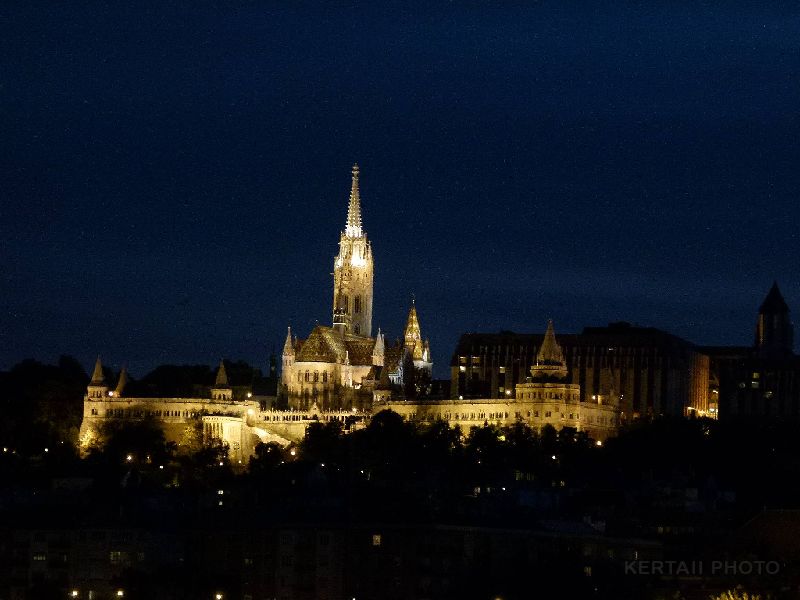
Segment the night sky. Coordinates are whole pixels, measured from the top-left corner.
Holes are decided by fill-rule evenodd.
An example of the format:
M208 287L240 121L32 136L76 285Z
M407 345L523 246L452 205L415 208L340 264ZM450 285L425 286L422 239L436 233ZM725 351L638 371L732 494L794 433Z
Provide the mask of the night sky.
M316 322L330 324L333 258L345 219L352 163L360 163L364 222L375 256L374 327L399 336L414 292L424 334L431 338L436 376L444 376L458 336L467 331L542 331L549 317L562 333L619 320L659 327L701 344L751 344L758 305L776 278L790 307L800 312L800 8L796 2L621 2L573 4L557 2L451 4L434 10L422 2L355 6L348 3L229 3L126 9L103 3L4 3L0 10L0 369L29 356L46 362L71 353L89 368L97 354L116 369L126 362L135 377L162 363L214 363L223 357L264 366L270 350L280 351L288 323L304 338Z

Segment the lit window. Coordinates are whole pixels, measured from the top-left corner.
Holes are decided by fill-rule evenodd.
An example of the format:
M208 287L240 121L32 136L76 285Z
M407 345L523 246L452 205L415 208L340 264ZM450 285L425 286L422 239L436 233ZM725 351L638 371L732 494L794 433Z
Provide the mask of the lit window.
M380 534L373 534L372 537L372 545L375 546L381 546L382 539Z
M40 554L35 554L32 556L32 560L38 562L42 562L47 560L47 558L46 554L44 554L38 553Z

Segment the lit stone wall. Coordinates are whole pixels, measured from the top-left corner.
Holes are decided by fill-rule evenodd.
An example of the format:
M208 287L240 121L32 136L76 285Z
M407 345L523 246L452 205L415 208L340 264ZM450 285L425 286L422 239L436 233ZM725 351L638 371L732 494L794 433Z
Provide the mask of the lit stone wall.
M230 416L244 418L249 411L259 411L259 403L252 401L241 401L221 402L210 399L188 398L154 398L108 397L101 398L85 398L83 417L79 435L80 450L85 452L99 436L103 424L117 420L141 420L149 417L162 425L167 441L172 441L180 445L184 438L187 428L194 425L197 419L205 414Z
M602 441L616 435L619 422L618 407L602 404L563 400L564 399L530 400L469 399L465 400L407 401L394 401L374 405L374 412L386 409L391 409L407 419L413 421L428 422L440 419L447 421L451 426L459 425L465 433L473 426L483 426L484 424L509 425L520 419L538 431L548 424L559 430L565 427L572 427L579 431L585 431L591 438Z

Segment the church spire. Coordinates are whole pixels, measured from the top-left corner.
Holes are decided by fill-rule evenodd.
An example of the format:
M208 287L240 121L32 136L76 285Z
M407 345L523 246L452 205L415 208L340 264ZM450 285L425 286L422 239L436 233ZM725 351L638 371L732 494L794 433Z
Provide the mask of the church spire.
M353 238L357 238L362 236L362 224L359 185L359 169L358 164L354 164L352 170L352 180L345 233L346 237Z

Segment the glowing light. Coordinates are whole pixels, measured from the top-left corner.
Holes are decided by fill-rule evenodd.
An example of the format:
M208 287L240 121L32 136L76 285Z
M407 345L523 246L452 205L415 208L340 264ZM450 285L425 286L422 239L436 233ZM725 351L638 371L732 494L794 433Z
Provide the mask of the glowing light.
M223 466L223 462L221 460L219 463L220 468L221 467Z
M164 466L163 465L159 465L159 469L163 470L164 468Z
M133 460L133 456L130 454L129 453L126 457L126 461L129 462L131 462Z
M80 595L79 594L78 590L72 590L70 593L70 597L76 598Z
M49 448L45 447L47 448L44 448L44 452L49 452Z
M601 440L597 440L595 443L597 447L601 447L603 444Z
M113 397L114 396L114 392L112 391L108 391L108 395L109 397Z
M116 595L118 597L123 597L124 595L124 591L122 590L117 590Z
M290 451L290 455L292 456L296 456L296 449L292 448Z
M556 460L557 459L556 455L553 455L551 456L552 460Z
M252 393L251 392L247 392L247 398L251 398L252 397ZM248 414L252 414L252 410L250 410L249 409Z

